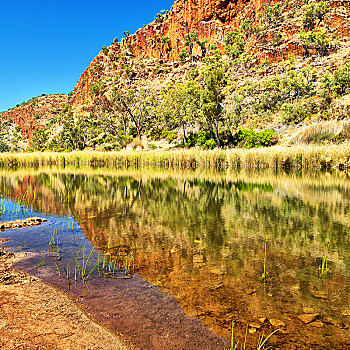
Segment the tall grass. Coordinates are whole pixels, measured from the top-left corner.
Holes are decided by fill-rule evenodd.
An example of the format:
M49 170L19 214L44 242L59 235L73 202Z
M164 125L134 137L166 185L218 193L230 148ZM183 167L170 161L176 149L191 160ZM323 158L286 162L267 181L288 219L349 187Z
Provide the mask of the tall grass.
M315 123L305 126L292 135L286 142L291 145L294 144L305 144L325 142L339 142L350 139L350 121L337 121L333 120L329 121Z
M289 147L277 146L266 148L244 149L220 149L208 150L186 149L163 151L118 151L109 152L87 151L78 151L63 153L46 152L42 153L4 153L0 155L0 166L5 167L56 165L64 166L69 164L80 165L87 164L92 166L109 165L136 165L147 164L152 165L192 167L202 166L235 167L240 167L283 168L293 167L302 168L329 168L333 167L344 168L350 167L350 143L344 143L340 145L296 145Z

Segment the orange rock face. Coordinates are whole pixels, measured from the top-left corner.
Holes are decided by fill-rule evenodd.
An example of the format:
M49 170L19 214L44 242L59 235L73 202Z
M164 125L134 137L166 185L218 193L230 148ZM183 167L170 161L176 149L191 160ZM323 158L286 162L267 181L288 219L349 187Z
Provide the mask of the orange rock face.
M107 49L118 57L120 52L127 49L135 58L157 58L167 61L178 60L180 51L185 47L185 36L193 31L198 32L199 41L208 41L207 46L215 43L224 52L224 42L226 35L234 29L240 29L245 33L246 39L245 52L258 62L262 60L274 62L286 59L292 54L297 56L305 53L304 49L298 39L299 33L304 26L298 10L303 6L303 2L299 0L292 2L290 7L283 6L286 1L249 0L177 0L169 12L158 19L140 29L134 34L123 39L121 43L114 43ZM335 34L340 38L349 37L350 31L350 18L349 14L350 6L348 1L326 0L326 6L330 11L325 16L324 25L330 32ZM75 89L71 103L76 106L89 99L89 94L91 86L96 83L105 80L108 76L103 69L92 76L89 72L100 62L108 63L109 58L101 52L88 67L81 77ZM261 27L261 19L267 6L271 6L275 3L281 3L283 21L277 22L273 20L266 24L261 33L257 28ZM198 45L193 50L194 55L200 56L202 51ZM250 29L243 31L242 25L250 20ZM278 35L283 40L275 40ZM316 51L310 50L311 55Z
M36 129L41 129L42 128L61 111L63 105L68 103L68 99L67 95L59 94L51 95L37 97L26 103L2 113L1 118L4 120L9 120L13 122L21 128L22 135L30 141Z

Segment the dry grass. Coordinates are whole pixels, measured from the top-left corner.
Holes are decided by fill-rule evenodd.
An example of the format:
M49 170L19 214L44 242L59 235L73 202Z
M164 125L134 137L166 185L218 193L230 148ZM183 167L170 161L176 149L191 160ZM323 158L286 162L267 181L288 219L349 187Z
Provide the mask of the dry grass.
M350 139L350 121L328 121L326 122L321 122L312 124L304 127L293 135L292 134L291 138L285 143L290 145L303 144L311 144L329 142L337 142L346 140Z
M333 167L342 168L346 168L350 167L350 143L344 143L341 145L295 145L290 147L276 146L267 148L245 149L233 149L225 150L221 149L207 150L190 149L163 151L128 151L111 152L81 151L62 153L47 152L41 153L4 153L0 155L0 166L5 167L59 165L73 164L78 165L86 164L89 165L137 165L141 164L156 165L171 167L177 166L184 167L210 166L227 167L254 167L287 168L291 167L304 168L329 168Z

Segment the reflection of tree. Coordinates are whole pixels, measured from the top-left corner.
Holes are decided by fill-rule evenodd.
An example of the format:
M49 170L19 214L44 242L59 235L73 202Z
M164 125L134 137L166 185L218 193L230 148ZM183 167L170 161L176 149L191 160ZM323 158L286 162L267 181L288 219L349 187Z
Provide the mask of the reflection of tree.
M36 193L36 201L48 200L48 190L51 194L51 209L56 201L67 211L79 211L82 216L84 212L95 213L93 224L98 232L100 226L107 230L112 223L120 231L130 220L141 227L155 221L171 234L169 241L181 245L179 241L186 239L186 246L191 246L196 250L204 250L213 257L220 258L223 247L234 249L233 240L241 247L242 259L252 253L244 246L247 239L260 243L260 236L267 235L281 243L284 250L294 246L306 250L313 244L320 248L329 241L331 245L345 261L349 261L348 240L350 229L350 220L347 214L350 208L349 191L346 186L336 185L302 186L297 196L293 191L291 195L282 187L275 189L269 182L238 181L211 181L204 179L175 179L171 177L158 178L152 177L143 179L141 175L136 177L104 175L94 176L78 175L67 173L53 172L32 176L29 182L27 177L19 176L12 177L2 176L0 180L1 189L20 188L24 191L32 182L43 191ZM175 239L181 235L181 240Z
M234 178L211 180L205 177L195 177L188 173L183 176L149 176L139 173L133 176L118 171L88 176L82 173L52 171L29 176L18 174L10 175L0 174L0 189L4 194L12 193L23 194L28 188L36 192L34 206L53 214L72 212L84 230L86 236L97 248L115 253L121 245L124 251L132 252L143 264L146 277L183 299L185 305L196 305L198 299L190 301L194 292L201 294L203 300L211 299L208 311L219 305L216 317L222 320L225 314L233 317L232 304L236 301L228 299L227 295L235 295L241 291L232 289L236 284L242 286L261 286L261 271L265 237L268 237L268 254L267 269L274 280L270 287L280 299L274 300L274 307L291 313L305 301L310 290L319 284L320 280L314 270L319 266L311 264L322 257L325 243L330 241L332 266L344 264L350 270L349 234L350 230L350 198L347 183L314 183L294 182L291 187L288 178L276 184L274 178L254 179ZM343 276L338 275L330 283L348 285ZM336 300L348 300L348 288ZM290 285L300 287L296 292L291 292ZM340 302L329 309L337 312ZM279 300L289 300L288 307ZM211 268L216 267L214 278ZM176 290L183 291L177 295Z

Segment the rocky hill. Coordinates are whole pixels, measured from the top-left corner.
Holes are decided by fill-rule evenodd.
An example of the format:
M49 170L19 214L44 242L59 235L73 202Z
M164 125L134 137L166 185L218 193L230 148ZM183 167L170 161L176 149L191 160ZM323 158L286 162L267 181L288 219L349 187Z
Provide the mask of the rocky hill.
M198 39L191 49L196 61L207 54L211 45L217 45L221 52L225 53L225 41L227 34L236 29L241 31L244 36L244 54L252 56L252 63L266 62L273 63L288 59L290 55L299 56L305 56L305 44L299 39L299 33L311 26L322 25L328 32L330 39L328 51L335 51L341 48L343 44L349 40L350 30L350 2L333 0L324 2L325 6L324 12L314 13L307 18L305 6L309 6L307 1L277 1L273 2L262 0L241 1L219 0L177 0L170 11L157 14L153 22L139 29L135 34L129 35L120 42L114 42L97 56L82 75L74 91L72 102L75 106L88 97L91 86L97 82L107 80L111 77L110 66L116 71L119 63L126 55L135 59L148 58L159 59L158 64L162 65L166 62L180 61L180 51L190 49L186 44L186 36L193 32L198 33ZM308 50L310 54L317 55L317 45L310 45ZM143 80L147 77L143 71L139 78ZM145 69L152 72L152 64Z
M198 145L209 148L219 145L242 145L247 147L273 144L278 140L345 141L348 126L342 122L350 117L350 1L332 0L236 1L224 0L177 0L170 10L156 14L154 21L142 27L134 34L126 33L120 43L116 38L110 46L105 46L84 72L67 100L71 107L63 110L59 118L52 118L67 97L56 95L46 106L53 114L37 113L31 103L4 113L5 119L14 121L21 129L24 136L30 140L36 128L42 129L41 137L32 145L35 149L44 149L37 142L46 143L44 148L57 150L92 148L115 149L133 143L132 147L155 148L159 139L165 139L174 145L182 142L189 146ZM245 129L273 129L269 136ZM310 138L310 128L315 122L321 125ZM326 135L319 135L319 130L327 130ZM50 119L55 121L50 126L46 123ZM215 98L217 105L213 107Z
M12 141L10 139L14 131L18 142L20 139L20 149L28 147L28 142L32 139L34 132L38 129L42 129L54 121L61 111L63 106L68 103L68 96L63 94L54 94L52 95L44 95L32 98L32 99L4 112L0 114L1 122L5 125L12 126L9 130L13 131L8 134L7 140L11 144Z

